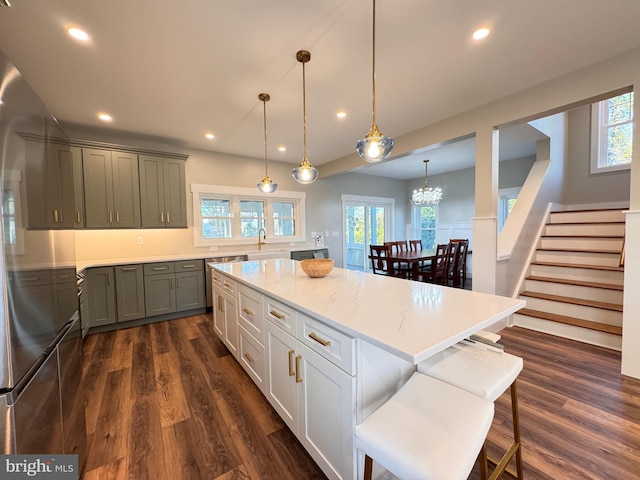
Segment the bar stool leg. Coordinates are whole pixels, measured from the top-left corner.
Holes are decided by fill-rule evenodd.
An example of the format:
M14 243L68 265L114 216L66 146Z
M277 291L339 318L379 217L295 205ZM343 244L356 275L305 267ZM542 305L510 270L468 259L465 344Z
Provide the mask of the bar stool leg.
M364 470L364 480L371 480L372 478L372 458L367 455L365 455Z
M481 480L487 480L488 476L488 467L487 452L486 441L483 445L478 458L480 468L480 472Z
M511 392L512 414L514 430L514 440L517 444L516 459L517 479L523 479L523 472L522 449L520 433L519 413L518 404L517 381L515 379L511 386Z

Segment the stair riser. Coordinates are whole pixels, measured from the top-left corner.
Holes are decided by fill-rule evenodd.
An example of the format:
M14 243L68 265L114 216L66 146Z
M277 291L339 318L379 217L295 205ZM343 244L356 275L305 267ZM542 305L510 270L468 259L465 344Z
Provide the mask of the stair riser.
M593 211L575 211L553 212L550 215L550 223L556 223L583 222L625 222L625 214L622 213L622 210L595 210Z
M515 325L525 328L579 341L590 344L596 345L615 350L621 351L622 340L621 336L592 330L545 320L518 314L514 314L513 319Z
M568 224L547 224L545 227L545 235L562 235L569 236L573 235L580 236L617 236L622 237L625 233L625 228L624 224L619 224L578 224L574 225Z
M549 300L522 296L518 297L525 300L527 308L544 312L567 316L595 322L618 326L622 326L622 312L571 304Z
M585 238L577 237L542 237L540 243L540 248L556 248L568 250L576 249L599 250L620 252L622 248L622 238L614 237L613 238L607 237L598 238L596 237Z
M576 285L572 285L527 279L525 282L525 290L533 292L550 294L582 299L611 303L622 304L623 300L623 291Z
M605 271L567 267L560 267L540 265L531 265L531 275L538 276L557 278L572 280L581 280L585 281L609 283L617 285L623 285L623 272L617 271Z
M546 262L561 263L581 265L594 265L612 267L619 267L620 254L604 253L582 252L550 251L543 251L537 250L534 261L539 262Z

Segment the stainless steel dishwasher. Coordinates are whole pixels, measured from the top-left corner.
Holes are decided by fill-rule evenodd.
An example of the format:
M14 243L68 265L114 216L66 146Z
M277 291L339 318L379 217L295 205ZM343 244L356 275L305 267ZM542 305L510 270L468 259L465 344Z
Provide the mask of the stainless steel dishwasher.
M247 261L248 258L247 255L232 255L230 256L223 256L213 257L205 259L206 271L206 283L205 287L206 295L206 302L207 308L212 308L213 303L212 296L212 283L211 268L208 263L223 263L238 262Z

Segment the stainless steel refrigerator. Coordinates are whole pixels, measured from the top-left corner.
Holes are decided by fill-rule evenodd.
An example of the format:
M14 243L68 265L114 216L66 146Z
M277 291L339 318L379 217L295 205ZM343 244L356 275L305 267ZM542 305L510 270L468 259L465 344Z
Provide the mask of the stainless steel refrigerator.
M81 387L82 361L82 345L75 258L73 167L68 138L13 64L0 51L0 180L1 184L0 303L0 453L37 454L78 454L80 467L84 462L86 441L83 393Z

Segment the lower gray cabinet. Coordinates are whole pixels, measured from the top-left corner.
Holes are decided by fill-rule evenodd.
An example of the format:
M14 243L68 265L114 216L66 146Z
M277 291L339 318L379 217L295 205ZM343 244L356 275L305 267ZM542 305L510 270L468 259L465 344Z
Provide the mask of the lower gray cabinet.
M119 322L145 318L145 298L143 269L142 265L121 265L115 267L117 310L117 319Z
M117 320L114 274L114 267L103 267L91 268L87 270L85 278L86 290L86 299L88 306L89 324L91 327L114 324Z
M201 308L205 307L204 270L204 260L191 260L189 261L166 262L144 265L144 272L145 304L146 316L152 316Z

